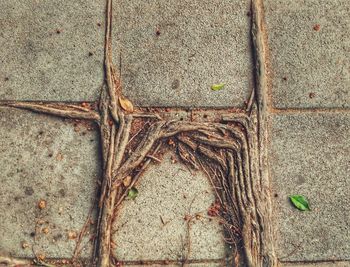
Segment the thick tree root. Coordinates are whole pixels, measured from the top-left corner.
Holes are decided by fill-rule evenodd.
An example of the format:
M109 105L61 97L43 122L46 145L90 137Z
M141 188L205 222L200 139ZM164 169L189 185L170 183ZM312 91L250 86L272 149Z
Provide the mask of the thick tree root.
M239 261L237 255L241 255L245 266L278 266L274 249L274 238L271 225L271 209L265 147L266 139L265 117L266 101L261 91L265 88L264 71L264 50L261 25L262 7L260 0L252 0L252 39L256 58L255 62L257 70L255 89L250 96L246 115L231 114L233 116L222 118L222 122L200 123L190 121L164 121L158 114L146 113L135 113L123 109L118 100L123 97L120 79L112 63L112 45L111 41L112 23L112 0L106 0L105 71L105 84L102 89L98 111L80 105L36 102L2 102L2 106L14 107L67 118L92 120L99 126L103 161L103 174L100 192L99 211L97 222L97 234L95 239L92 266L109 267L113 259L111 251L113 221L117 213L117 209L125 198L129 190L139 179L142 173L154 158L154 154L163 144L171 139L182 162L197 170L201 170L207 175L215 193L219 209L214 212L221 218L225 232L225 239L232 247L232 263ZM135 118L148 120L150 126L133 147L129 147L131 142L130 132ZM132 181L127 185L123 184L124 179L130 176ZM11 260L0 258L0 260Z
M99 121L100 117L97 112L81 106L77 105L68 105L56 103L29 102L8 102L4 103L1 103L0 106L4 106L13 107L17 108L30 110L36 112L67 118L74 119L84 119L88 120Z
M140 174L134 175L135 171L151 160L147 156L154 150L156 145L166 141L170 138L175 141L178 155L184 163L196 169L202 169L210 179L220 204L220 215L224 223L227 243L235 244L235 248L242 247L247 266L262 266L263 253L262 246L261 230L265 226L261 225L264 220L260 205L261 179L259 169L256 164L258 160L256 130L256 111L252 110L252 117L231 118L231 123L203 123L176 121L167 122L163 121L155 122L148 130L130 156L125 151L125 146L120 146L114 155L114 160L121 157L123 163L118 166L110 167L107 163L107 170L105 178L107 182L105 192L115 192L106 194L107 198L100 203L104 203L103 210L109 211L104 213L102 221L110 222L113 218L114 208L110 201L117 207L125 197L129 187L125 187L122 182L125 177L132 176L131 184L134 185ZM111 241L110 233L112 227L107 223L100 224L101 229L100 242L107 248ZM98 254L102 259L99 266L106 266L111 253L107 249ZM116 132L124 132L123 136L129 136L128 132L130 128L121 123ZM236 255L237 251L232 251L232 255ZM109 169L115 169L111 174Z
M12 257L8 256L4 256L0 255L0 267L15 267L13 266L24 267L29 266L34 262L31 260L23 259L19 259Z

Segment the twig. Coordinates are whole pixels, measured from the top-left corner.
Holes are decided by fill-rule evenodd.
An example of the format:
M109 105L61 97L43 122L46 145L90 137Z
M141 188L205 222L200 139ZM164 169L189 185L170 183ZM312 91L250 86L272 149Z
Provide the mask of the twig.
M157 162L161 163L162 161L156 157L152 155L146 155L146 157L152 159Z
M127 145L129 145L134 138L138 136L143 129L144 128L140 128L129 140ZM147 121L144 125L144 127L148 124L150 123L148 122Z
M73 255L72 260L73 264L78 258L82 248L80 248L81 243L83 238L87 231L88 227L89 226L91 221L91 217L94 206L93 205L90 209L88 216L80 232L79 233L76 243L76 244Z
M166 221L166 223L160 214L160 219L163 225L164 226L170 222L171 221Z

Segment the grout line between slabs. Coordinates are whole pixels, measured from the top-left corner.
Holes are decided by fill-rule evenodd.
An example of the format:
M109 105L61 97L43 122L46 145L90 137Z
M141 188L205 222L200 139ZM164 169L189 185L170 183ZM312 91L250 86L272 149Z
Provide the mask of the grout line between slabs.
M336 113L345 114L350 113L350 108L273 108L270 110L270 114L274 115L275 114L294 114L311 113L315 114L322 113Z
M308 264L325 263L350 263L350 259L331 259L326 259L324 260L319 260L301 261L280 261L280 263L287 264Z
M117 261L123 265L147 265L158 264L162 265L175 264L183 264L183 261L179 260L145 260L131 261L133 260L128 261L124 261L120 260L122 261ZM224 259L199 259L197 260L188 260L187 259L186 264L191 264L202 263L206 264L207 263L222 263L226 260Z

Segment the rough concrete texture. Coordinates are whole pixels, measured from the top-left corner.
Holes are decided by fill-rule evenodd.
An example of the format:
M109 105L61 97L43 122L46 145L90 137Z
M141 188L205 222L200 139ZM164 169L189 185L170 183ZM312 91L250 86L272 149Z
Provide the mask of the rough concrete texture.
M272 69L272 94L273 105L278 108L307 108L316 107L335 108L350 107L350 93L349 89L350 83L350 61L349 57L350 47L349 31L350 27L350 0L266 0L264 3Z
M332 262L326 262L308 263L282 263L281 266L284 267L348 267L350 266L350 262L348 261L343 261L339 262L336 261Z
M0 99L15 100L77 101L97 100L103 79L104 12L105 6L104 1L85 0L67 1L49 0L45 1L31 0L1 0L0 5L0 45L1 49L0 58Z
M250 25L250 17L246 16L250 8L250 0L202 0L140 1L136 0L126 1L116 0L114 5L115 9L114 16L115 59L117 63L122 53L122 77L125 94L133 100L137 105L146 106L203 107L220 107L243 106L252 88L252 70L249 33ZM215 92L210 89L211 84L226 83L225 89Z
M350 171L350 114L330 113L314 114L308 113L272 116L272 127L270 155L271 174L274 188L276 216L279 239L278 246L278 256L285 261L350 260L350 209L349 205L350 197L349 175ZM311 212L302 212L294 208L288 200L288 196L293 194L300 194L307 197L311 206Z
M0 193L0 250L10 252L13 256L26 257L34 257L32 248L36 254L43 254L47 257L59 258L64 257L71 257L75 247L75 239L68 239L69 233L74 238L74 233L78 234L87 218L95 197L96 181L100 174L97 144L97 136L95 132L86 131L85 126L79 125L73 127L72 123L43 115L7 108L0 108L0 178L1 182ZM82 257L88 257L92 246L87 240L91 235L87 235L83 242ZM46 208L40 210L37 203L42 199L46 201ZM88 228L91 234L92 229Z
M224 259L226 248L223 237L223 230L216 218L209 218L206 211L215 200L209 181L203 173L191 173L186 166L179 163L172 163L172 155L168 153L161 163L151 167L146 171L137 186L139 194L135 200L126 200L121 208L116 222L115 229L114 241L117 246L114 252L118 260L173 260L194 259ZM186 215L193 216L189 229L185 219ZM189 239L191 244L189 256L187 244ZM188 240L188 228L190 233Z

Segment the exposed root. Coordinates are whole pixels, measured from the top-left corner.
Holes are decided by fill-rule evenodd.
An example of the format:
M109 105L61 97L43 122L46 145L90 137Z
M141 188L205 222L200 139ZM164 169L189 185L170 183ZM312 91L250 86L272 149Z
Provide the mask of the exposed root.
M33 263L31 260L21 259L17 259L13 257L0 255L0 267L16 267L14 266L21 267L25 267L29 266Z
M77 119L83 119L96 121L100 121L100 115L95 111L86 109L82 109L82 107L73 105L53 104L47 104L40 102L10 102L2 105L4 106L13 107L17 108L30 110L36 112L48 114L66 118Z
M129 186L125 189L123 193L119 199L116 203L115 208L117 208L122 202L125 198L127 194L127 193L137 182L143 173L147 168L153 159L149 158L147 159L146 159L139 171L137 173L133 178ZM159 143L154 150L153 154L156 154L159 149L160 149L161 145L161 143Z
M250 179L259 179L259 173L251 169L251 160L257 160L250 157L248 139L252 133L238 121L231 125L217 124L204 124L177 121L165 122L161 121L153 124L134 151L120 167L116 169L112 176L112 182L113 188L120 188L122 179L131 173L147 158L155 143L176 136L178 153L183 162L196 169L201 168L208 175L221 206L220 216L227 235L226 240L236 248L241 241L248 266L257 266L260 255L260 239L257 215L257 200L255 191L259 188L253 188ZM117 207L128 192L125 189L120 199L115 201ZM236 255L237 251L232 251L232 258ZM222 133L229 133L228 136Z
M269 193L270 184L268 171L267 154L267 150L266 146L267 142L267 118L268 102L266 88L267 90L267 83L266 79L267 75L266 64L266 53L267 55L266 40L264 34L264 9L262 0L251 0L251 7L252 18L251 25L251 33L253 53L253 57L255 68L255 95L257 111L256 125L258 129L256 134L257 144L256 149L258 153L256 162L258 162L260 175L260 190L255 194L259 194L259 199L256 211L258 215L258 228L261 248L260 255L258 260L259 266L277 266L278 264L277 256L275 252L275 238L272 225L272 206L270 192Z
M110 113L116 124L119 124L119 115L120 109L118 106L117 99L118 95L121 95L121 84L117 80L116 73L113 67L112 60L112 0L107 0L106 5L106 23L105 46L105 70L106 80L109 97L110 97L109 108Z
M255 89L251 94L248 104L249 115L235 115L223 117L221 122L201 123L189 121L166 121L157 113L129 113L121 108L119 99L123 97L120 79L112 63L112 0L106 0L105 63L105 83L102 89L98 112L85 107L76 105L50 104L39 102L3 102L2 106L14 107L67 118L92 120L97 122L100 131L103 165L103 174L100 192L99 208L92 266L109 267L113 260L111 252L112 244L112 225L117 209L126 196L128 191L138 180L151 161L160 161L155 155L162 143L171 139L181 160L189 167L202 170L207 176L214 190L219 208L212 213L219 218L224 228L226 242L232 245L231 257L232 263L238 259L238 252L242 252L241 254L246 266L277 266L273 243L273 236L270 224L271 214L266 167L266 155L260 151L265 151L266 131L264 126L266 103L260 89L265 86L263 76L257 76ZM252 0L253 21L252 28L253 49L260 55L264 54L261 33L261 0ZM130 132L135 118L145 118L152 123L145 133L139 136L140 141L135 144L130 155L126 148L137 133L130 138ZM264 73L264 62L262 57L256 57L257 73ZM129 185L124 185L123 180L128 176L133 177ZM14 259L0 257L0 261L14 263ZM80 249L76 249L73 259L77 258Z

